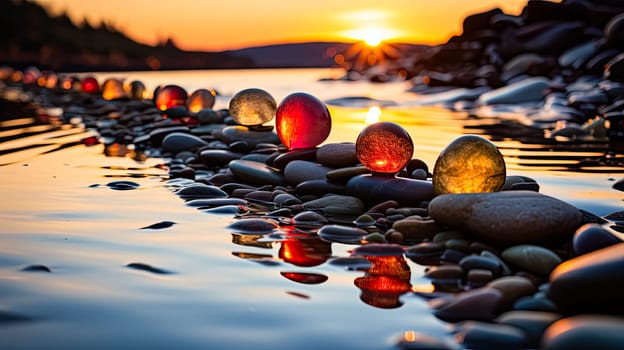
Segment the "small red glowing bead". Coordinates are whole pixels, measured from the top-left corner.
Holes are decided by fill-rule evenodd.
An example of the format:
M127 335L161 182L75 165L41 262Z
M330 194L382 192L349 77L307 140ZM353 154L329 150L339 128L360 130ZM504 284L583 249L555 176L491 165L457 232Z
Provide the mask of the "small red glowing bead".
M99 92L100 88L99 83L97 79L91 76L86 76L81 82L81 88L82 92L89 93L95 93Z
M356 142L356 154L360 162L371 171L379 173L396 173L402 169L411 158L413 154L413 143L410 136L404 128L397 124L390 122L380 122L370 125L360 132Z
M155 100L155 103L157 108L162 111L166 111L167 109L179 106L186 106L186 103L188 95L185 89L179 86L175 85L168 85L158 90Z
M187 107L190 112L196 113L204 109L210 109L214 106L216 93L213 89L198 89L189 96L187 100Z
M305 93L293 93L285 98L278 107L276 113L276 130L279 137L283 144L289 149L294 149L315 147L324 141L328 137L331 130L331 117L326 105L315 97Z

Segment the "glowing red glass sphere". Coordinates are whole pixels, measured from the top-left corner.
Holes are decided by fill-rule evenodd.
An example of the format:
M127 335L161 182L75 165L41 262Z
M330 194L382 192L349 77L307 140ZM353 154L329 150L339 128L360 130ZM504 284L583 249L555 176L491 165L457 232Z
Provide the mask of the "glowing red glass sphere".
M379 173L395 173L402 169L411 158L413 154L413 143L411 138L407 131L399 125L391 122L380 122L370 125L360 132L356 142L356 154L360 162L371 171Z
M81 90L86 93L95 93L99 92L100 88L99 83L97 79L91 76L86 76L81 82Z
M331 130L331 117L326 105L315 97L305 93L293 93L285 98L278 107L276 113L276 130L280 139L285 146L290 149L308 148L317 146L321 143L328 137Z
M179 106L186 106L186 103L188 95L185 89L179 86L175 85L167 85L159 90L155 98L155 103L157 108L162 111L166 111L167 109Z
M216 93L213 89L198 89L191 94L188 98L187 103L187 107L190 112L196 113L204 109L210 109L214 106Z

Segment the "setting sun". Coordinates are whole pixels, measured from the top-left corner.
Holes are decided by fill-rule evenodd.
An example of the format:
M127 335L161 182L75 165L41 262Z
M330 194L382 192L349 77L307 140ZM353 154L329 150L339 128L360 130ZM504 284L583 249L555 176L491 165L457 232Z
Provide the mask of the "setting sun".
M370 46L377 46L383 41L395 38L397 36L397 32L393 30L389 29L377 28L362 28L360 29L355 29L347 31L344 33L347 37L363 41Z

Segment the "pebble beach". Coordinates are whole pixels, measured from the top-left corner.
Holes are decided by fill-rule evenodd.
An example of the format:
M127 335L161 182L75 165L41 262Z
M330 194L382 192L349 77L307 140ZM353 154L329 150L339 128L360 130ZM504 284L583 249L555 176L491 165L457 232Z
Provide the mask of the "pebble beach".
M278 260L270 255L238 251L230 254L265 267L290 265L279 273L284 279L309 287L326 283L328 273L301 269L321 266L359 274L353 280L363 304L374 309L399 310L407 297L419 300L426 315L436 320L432 331L414 329L408 324L383 337L384 347L406 349L621 349L624 345L621 271L624 267L624 215L622 211L596 212L542 192L541 184L529 174L511 174L501 151L491 139L541 137L544 142L563 142L581 148L603 146L601 155L583 160L587 166L619 174L624 104L624 14L619 1L530 1L522 15L513 16L494 10L466 17L463 34L411 61L410 101L401 100L402 107L435 105L476 119L495 120L488 138L467 132L448 143L432 163L414 153L415 139L397 122L372 122L362 127L356 140L328 140L333 124L329 106L357 103L383 105L383 101L358 97L323 101L308 93L295 92L276 102L270 92L250 86L230 97L226 108L213 109L218 92L209 88L189 92L175 84L160 85L151 93L141 81L101 80L96 73L77 77L54 75L56 83L45 86L52 76L33 67L22 72L6 67L2 70L0 90L4 108L17 118L33 114L47 125L72 126L80 129L78 148L102 147L107 159L122 158L148 165L153 177L183 209L223 217L219 229L232 234L233 245L258 248L277 245ZM149 177L111 177L91 187L116 196L142 192ZM176 278L177 270L145 260L125 262L122 268L161 279ZM0 303L0 322L16 329L23 323L40 323L36 316L20 312L18 302L6 307ZM24 263L3 263L14 278L33 273L54 276L58 267L43 263ZM177 228L179 223L163 218L135 229L159 232ZM605 186L616 192L624 190L624 180L617 178ZM397 70L389 69L371 80L393 79ZM311 340L312 347L332 347L331 341ZM208 346L220 334L216 329L205 341ZM219 254L218 247L202 254ZM7 261L18 258L6 251ZM388 323L403 322L405 315ZM17 348L18 337L8 347ZM235 347L251 345L244 340Z

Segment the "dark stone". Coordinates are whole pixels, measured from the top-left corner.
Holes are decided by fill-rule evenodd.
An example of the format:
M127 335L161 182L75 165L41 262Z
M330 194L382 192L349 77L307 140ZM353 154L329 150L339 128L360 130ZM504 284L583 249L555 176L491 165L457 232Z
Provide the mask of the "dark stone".
M617 237L611 232L602 226L597 224L585 224L577 230L573 238L573 247L575 255L582 255L619 243L623 242L621 238Z
M226 197L229 195L217 187L208 185L200 184L195 184L181 189L176 192L177 195L186 200L196 199L211 198L221 198Z
M276 168L270 167L262 163L245 160L234 160L229 163L229 168L235 177L246 183L254 185L282 185L286 183L283 175Z
M307 195L314 194L312 195L322 196L329 193L338 194L345 194L345 185L325 180L309 180L299 183L296 187L296 193L299 195Z
M496 15L503 14L503 12L500 8L496 8L483 12L469 15L464 18L462 27L463 29L463 34L461 35L473 34L478 31L490 28L491 19Z
M144 263L140 263L136 262L137 263L130 263L125 266L132 269L153 273L156 274L172 274L173 272L160 268L149 265Z
M624 314L624 303L621 303L621 299L624 294L624 283L620 283L621 279L621 273L624 269L624 243L619 243L609 247L598 250L569 260L557 267L550 275L550 293L553 300L560 309L567 313L591 313Z
M504 349L508 350L515 349L524 349L529 342L523 331L515 327L503 324L494 324L472 321L468 321L461 324L456 334L457 338L461 340L462 345L467 349L480 349L485 350L489 349L494 350Z
M133 190L141 186L137 183L130 181L112 181L114 182L110 182L106 185L113 190Z
M585 69L590 73L596 75L601 75L604 73L604 69L607 63L617 55L618 55L619 51L614 49L610 49L608 50L602 51L596 54L591 58L587 62L585 65Z
M167 228L172 226L177 223L170 221L162 221L151 225L140 228L141 229L162 229Z
M528 348L533 348L537 349L544 333L549 326L558 320L562 318L562 316L556 313L547 312L525 311L510 311L500 315L495 319L496 323L502 324L514 327L524 332L527 342L525 345Z
M21 269L21 271L28 272L42 272L51 273L52 271L49 267L44 265L38 264L34 265L29 265Z
M292 161L297 160L301 160L314 162L316 159L317 147L311 148L299 149L283 153L278 156L273 160L272 165L277 168L282 170Z
M493 275L496 276L500 275L501 271L501 267L498 261L482 256L474 255L470 255L465 257L459 261L459 265L466 271L473 269L484 269L492 272Z
M156 147L160 147L164 138L169 134L176 132L185 133L190 133L190 129L185 126L176 125L171 126L159 128L153 130L149 133L150 143Z
M541 349L548 350L581 350L590 349L613 350L621 350L624 343L624 319L620 317L613 317L601 315L582 315L562 319L554 323L547 329L541 342Z
M209 198L205 199L196 199L186 202L186 205L192 207L196 207L201 209L218 207L228 205L242 205L244 206L248 204L245 200L238 198ZM223 186L220 188L223 189Z
M418 207L424 201L429 201L434 197L433 186L431 182L419 180L391 177L386 177L374 175L361 175L353 178L347 183L346 190L347 194L357 196L369 205L374 205L389 200L394 200L403 206Z
M225 150L211 149L207 149L200 152L199 156L201 160L205 165L212 166L221 167L228 164L230 161L240 159L243 155L243 154Z
M318 232L319 237L324 240L330 242L335 242L349 244L359 244L362 238L369 233L363 229L339 225L324 225Z
M438 300L434 299L429 303L435 308L434 315L444 321L451 322L457 322L466 320L487 321L492 321L499 311L503 296L499 290L485 287L466 292L454 297L447 299Z

